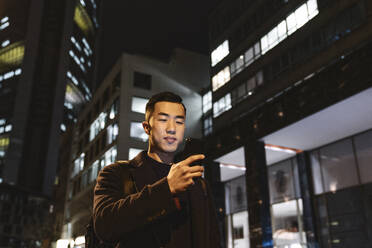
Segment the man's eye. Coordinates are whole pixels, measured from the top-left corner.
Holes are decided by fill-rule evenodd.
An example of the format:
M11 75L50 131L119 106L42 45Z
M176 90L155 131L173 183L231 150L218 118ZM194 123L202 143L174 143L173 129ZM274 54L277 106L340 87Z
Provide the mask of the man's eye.
M184 122L183 122L178 121L178 122L175 123L179 124L184 124Z
M165 119L159 119L159 121L165 122L167 120Z

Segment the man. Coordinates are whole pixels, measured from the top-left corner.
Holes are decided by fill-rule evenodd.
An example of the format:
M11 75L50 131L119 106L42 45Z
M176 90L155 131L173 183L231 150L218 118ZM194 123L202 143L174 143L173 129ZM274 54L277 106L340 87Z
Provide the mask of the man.
M99 173L94 193L94 204L93 215L95 232L102 240L117 244L117 247L136 247L157 248L161 247L198 248L220 247L220 241L215 212L212 202L210 191L202 177L203 167L199 165L191 166L189 165L204 158L202 154L191 156L184 160L174 164L175 153L184 136L186 115L186 109L180 97L170 92L163 92L152 96L146 106L145 120L142 124L145 131L149 136L148 150L140 153L131 161L119 161L106 167Z

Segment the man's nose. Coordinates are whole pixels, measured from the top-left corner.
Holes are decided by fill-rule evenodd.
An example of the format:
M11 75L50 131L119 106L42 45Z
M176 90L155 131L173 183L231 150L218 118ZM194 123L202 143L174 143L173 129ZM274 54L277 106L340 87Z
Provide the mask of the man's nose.
M176 126L174 122L175 121L169 121L167 125L167 127L166 132L170 134L174 134L176 133L176 129L175 126Z

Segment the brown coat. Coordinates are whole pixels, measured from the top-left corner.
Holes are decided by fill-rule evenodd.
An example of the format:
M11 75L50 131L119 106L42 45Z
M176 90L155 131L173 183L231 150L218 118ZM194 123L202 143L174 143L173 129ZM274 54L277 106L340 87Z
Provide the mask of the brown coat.
M99 173L94 191L94 206L93 210L94 226L97 235L103 240L114 243L118 243L116 247L124 247L128 248L137 247L155 248L162 247L166 247L166 244L162 244L163 237L169 236L172 231L169 224L164 219L170 214L178 211L175 204L167 182L166 178L156 181L156 176L151 166L144 162L145 151L136 156L132 161L119 161L113 164L107 166ZM190 193L191 218L190 218L192 230L191 234L185 235L185 242L178 247L209 248L220 247L219 243L220 241L215 212L210 196L210 192L209 188L203 189L201 180L197 180L195 185L189 189Z

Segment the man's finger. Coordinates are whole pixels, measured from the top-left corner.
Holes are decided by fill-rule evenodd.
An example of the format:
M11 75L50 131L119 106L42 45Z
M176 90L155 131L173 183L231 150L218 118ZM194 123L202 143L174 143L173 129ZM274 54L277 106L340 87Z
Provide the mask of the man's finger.
M204 159L206 157L202 154L198 154L196 155L192 155L188 157L188 158L183 161L185 164L189 165L196 161Z
M204 167L199 165L194 165L196 166L189 167L188 171L191 173L198 172L202 172L204 171Z
M195 173L190 173L189 176L189 178L200 177L202 176L202 173L200 172L193 172Z

